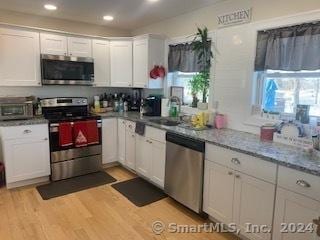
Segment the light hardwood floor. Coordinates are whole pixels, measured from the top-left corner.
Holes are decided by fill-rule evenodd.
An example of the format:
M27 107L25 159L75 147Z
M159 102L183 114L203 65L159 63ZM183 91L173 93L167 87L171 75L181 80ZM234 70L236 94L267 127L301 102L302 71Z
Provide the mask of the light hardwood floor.
M0 240L100 240L104 239L117 240L142 239L146 240L151 239L164 239L173 240L177 239L196 240L229 240L238 239L233 236L227 234L209 233L193 233L185 234L163 232L161 235L155 235L152 231L151 225L155 221L160 220L166 224L171 223L197 225L206 222L193 213L169 198L165 199L141 208L135 206L109 185L106 185L46 201L42 200L34 186L12 190L8 190L4 188L0 188ZM114 167L106 171L121 182L136 176L121 167Z

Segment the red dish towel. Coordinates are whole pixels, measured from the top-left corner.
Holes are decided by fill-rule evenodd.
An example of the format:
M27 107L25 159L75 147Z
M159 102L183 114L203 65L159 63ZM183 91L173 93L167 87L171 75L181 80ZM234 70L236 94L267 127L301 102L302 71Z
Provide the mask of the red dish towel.
M87 125L87 122L85 121L81 121L77 122L74 122L73 131L74 137L75 147L83 147L88 145Z
M59 146L61 147L65 147L73 145L72 127L71 123L69 122L61 122L63 123L59 123Z
M90 121L86 121L87 125L87 141L88 145L98 144L99 142L99 134L97 125L97 121L95 120L88 120Z

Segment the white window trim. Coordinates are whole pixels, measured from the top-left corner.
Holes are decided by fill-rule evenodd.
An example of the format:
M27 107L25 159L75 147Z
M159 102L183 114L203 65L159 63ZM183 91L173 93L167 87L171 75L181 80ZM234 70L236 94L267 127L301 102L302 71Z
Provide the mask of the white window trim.
M314 10L312 11L284 16L266 20L255 22L250 24L250 27L252 27L252 36L257 40L257 35L258 31L284 27L296 25L308 22L320 21L320 10ZM254 69L254 65L256 52L253 50L251 57L252 59L250 68L251 70L250 76L252 76L252 106L258 103L257 99L260 97L257 91L258 87L256 82L253 80L255 72ZM270 121L270 119L266 119L259 116L251 114L244 123L245 125L252 126L260 127L265 124L270 123L277 123L278 121ZM255 43L254 49L256 49L256 41L254 41Z
M169 46L172 45L187 43L191 43L192 42L194 38L194 34L189 35L181 36L180 36L167 39L166 42L165 56L169 56ZM214 59L211 68L210 73L211 79L209 91L208 104L208 110L213 111L213 107L214 103L213 94L214 93L213 88L215 76L215 68ZM216 40L216 35L215 31L209 31L208 34L209 37L212 41L212 51L215 52ZM168 85L168 80L166 79L164 83L164 94L165 98L170 96L170 91ZM194 112L195 108L190 108L192 107L185 106L184 109L186 109L188 113L189 112ZM168 70L168 57L166 57L166 61L165 65ZM203 110L197 110L197 112L201 111Z

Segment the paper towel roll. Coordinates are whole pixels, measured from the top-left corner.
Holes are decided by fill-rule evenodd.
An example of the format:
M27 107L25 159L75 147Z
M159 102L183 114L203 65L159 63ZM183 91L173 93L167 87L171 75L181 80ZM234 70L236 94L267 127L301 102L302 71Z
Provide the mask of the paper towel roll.
M161 100L161 116L164 117L168 117L169 115L169 111L170 107L168 106L169 100L170 99L164 98Z

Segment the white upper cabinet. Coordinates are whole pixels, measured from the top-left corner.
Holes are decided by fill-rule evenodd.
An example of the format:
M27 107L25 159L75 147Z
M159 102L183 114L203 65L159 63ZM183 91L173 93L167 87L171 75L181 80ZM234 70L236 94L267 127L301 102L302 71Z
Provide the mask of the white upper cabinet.
M41 33L40 36L41 53L43 54L60 55L66 55L68 54L67 41L67 37L62 35L53 34L47 33Z
M127 40L127 41L121 40L123 41L111 41L110 46L110 51L111 73L111 86L116 87L132 87L133 60L132 45L132 41Z
M139 88L147 88L148 86L148 82L149 78L148 73L148 39L137 39L139 40L134 40L133 45L133 86Z
M68 51L70 56L83 57L92 57L92 40L87 38L72 37L68 37Z
M155 65L164 66L165 58L165 42L162 36L152 35L143 35L145 36L136 37L133 42L133 59L134 57L133 66L133 86L139 88L151 88L158 89L163 88L163 83L164 79L150 79L150 72L154 67Z
M105 40L93 40L92 43L92 56L94 60L94 86L99 87L103 87L110 86L110 45L109 41Z
M13 29L0 28L0 86L37 86L41 85L40 66L40 54L39 37L39 33L28 31Z
M74 37L70 37L57 34L45 33L41 33L40 35L41 53L44 54L60 55L80 57L92 57L92 40L88 38Z

